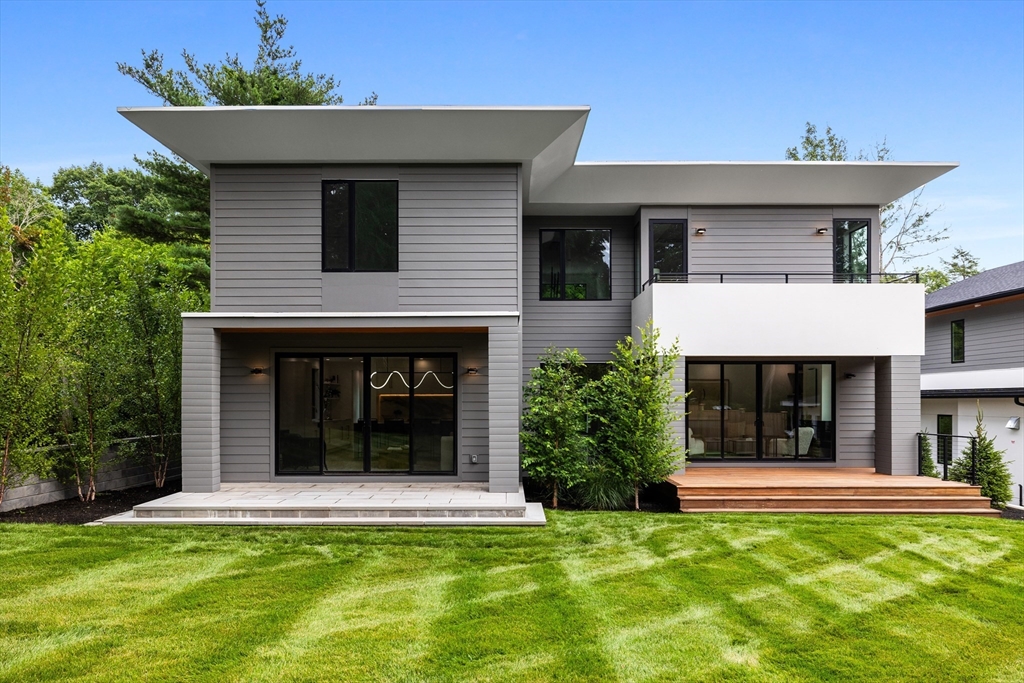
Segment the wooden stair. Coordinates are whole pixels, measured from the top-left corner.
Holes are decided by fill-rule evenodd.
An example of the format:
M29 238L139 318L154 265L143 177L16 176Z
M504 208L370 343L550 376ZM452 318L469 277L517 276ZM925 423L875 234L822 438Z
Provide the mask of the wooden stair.
M760 512L851 514L952 514L999 517L1001 512L992 508L989 498L981 496L980 487L928 478L877 474L873 470L838 468L810 470L787 468L690 468L685 474L668 478L676 487L681 512L692 513L725 512Z

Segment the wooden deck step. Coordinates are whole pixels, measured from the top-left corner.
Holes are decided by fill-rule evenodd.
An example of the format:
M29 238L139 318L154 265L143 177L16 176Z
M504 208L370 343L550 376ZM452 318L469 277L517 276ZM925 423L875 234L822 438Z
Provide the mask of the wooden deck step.
M734 468L691 468L685 474L671 476L668 481L675 486L681 512L763 512L865 514L963 514L977 516L999 516L1000 512L991 508L991 500L982 496L980 487L923 477L878 474L867 468L824 468L738 467Z
M990 508L986 509L954 508L950 509L853 509L831 508L784 508L762 509L749 508L743 509L713 508L697 508L684 510L687 514L700 513L751 513L822 514L881 514L902 515L911 514L934 515L963 515L987 517L1001 517L1001 511Z
M852 509L941 509L991 509L989 499L978 496L881 496L824 496L814 495L768 496L754 495L732 496L693 496L688 494L679 497L681 509L805 509L809 508Z
M678 494L689 496L728 496L745 495L784 496L796 495L805 496L884 496L889 495L930 497L941 496L949 496L956 497L981 495L981 487L964 485L960 487L882 486L825 486L817 485L796 487L792 486L754 485L740 486L695 486L677 487Z

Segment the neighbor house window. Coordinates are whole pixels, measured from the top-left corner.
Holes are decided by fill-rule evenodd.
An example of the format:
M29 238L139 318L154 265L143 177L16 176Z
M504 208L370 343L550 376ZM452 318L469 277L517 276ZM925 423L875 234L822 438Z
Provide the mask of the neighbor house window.
M610 256L611 230L568 229L564 230L540 230L540 243L541 300L606 300L611 298L610 281L611 277Z
M869 220L834 220L833 224L834 244L834 273L836 282L864 282L868 281L869 259Z
M398 270L398 181L324 181L322 188L322 271L393 272Z
M650 221L651 239L651 280L656 281L674 276L679 277L686 273L686 231L687 225L685 221L658 221Z
M957 320L951 322L951 363L963 363L965 360L965 320Z

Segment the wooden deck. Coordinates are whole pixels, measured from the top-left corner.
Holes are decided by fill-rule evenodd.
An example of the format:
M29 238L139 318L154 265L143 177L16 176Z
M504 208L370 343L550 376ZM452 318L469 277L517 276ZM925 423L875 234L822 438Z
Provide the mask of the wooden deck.
M873 469L851 468L689 468L684 475L669 477L669 482L676 486L681 512L776 512L882 514L962 514L978 516L999 516L999 511L991 508L989 499L981 496L979 487L925 477L876 474Z

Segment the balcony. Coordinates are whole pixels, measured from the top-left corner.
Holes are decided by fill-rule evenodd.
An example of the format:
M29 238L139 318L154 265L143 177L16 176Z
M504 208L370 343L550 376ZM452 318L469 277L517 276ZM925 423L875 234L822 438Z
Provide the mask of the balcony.
M818 273L695 273L660 277L657 281L646 283L632 303L632 324L637 328L652 318L664 344L678 337L683 355L694 357L816 357L924 355L924 286L916 283L916 276L872 275L848 276Z

